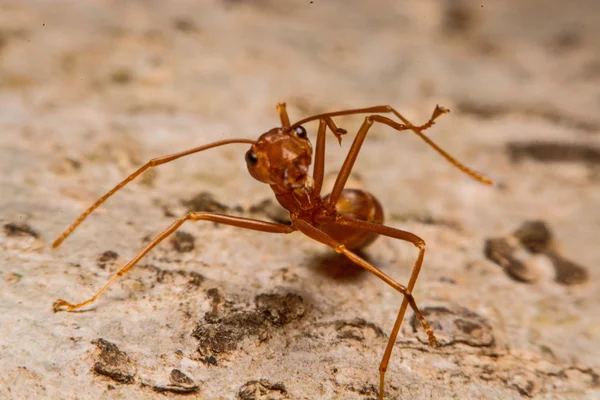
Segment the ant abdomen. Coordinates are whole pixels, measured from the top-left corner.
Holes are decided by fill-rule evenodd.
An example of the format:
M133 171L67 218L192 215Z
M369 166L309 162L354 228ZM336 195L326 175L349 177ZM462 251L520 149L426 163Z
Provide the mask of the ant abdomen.
M371 193L357 189L344 189L341 194L335 206L336 212L344 217L362 220L379 224L382 224L384 220L383 208L379 202ZM378 234L362 230L354 229L336 224L324 223L318 227L331 236L331 237L345 245L347 249L357 250L365 247L372 243L378 236ZM329 194L323 198L324 205L328 203Z

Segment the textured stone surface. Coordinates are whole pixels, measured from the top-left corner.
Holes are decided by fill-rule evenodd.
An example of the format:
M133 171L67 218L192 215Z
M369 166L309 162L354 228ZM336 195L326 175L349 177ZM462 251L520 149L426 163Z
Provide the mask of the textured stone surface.
M600 188L600 3L593 1L458 1L214 1L1 2L0 7L0 225L0 383L0 399L176 398L187 392L204 399L374 399L378 390L378 367L401 297L383 283L300 235L259 234L208 223L185 224L181 234L157 247L85 312L52 314L51 304L57 297L76 302L87 298L139 249L190 207L209 207L237 215L286 220L267 201L271 191L248 177L243 158L246 146L232 145L186 158L144 174L100 208L57 251L50 248L53 239L98 197L149 159L224 138L252 138L278 124L275 103L287 100L292 120L323 111L391 103L415 123L426 120L437 103L451 109L428 133L449 153L496 180L497 186L485 187L464 176L413 135L377 126L370 132L351 181L373 192L384 205L389 225L418 233L428 244L424 267L414 293L444 345L438 349L427 348L423 332L408 312L387 373L387 399L458 398L592 398L600 396L600 254L598 247ZM509 237L527 221L542 221L552 231L553 253L532 253L513 237L514 256L529 284L515 280L483 253L486 240ZM401 282L407 281L416 252L411 245L381 238L366 251L367 258ZM338 125L350 131L340 148L332 136L327 148L328 179L331 183L361 119L339 118ZM198 326L219 334L231 329L233 344L201 355ZM565 279L573 264L586 270L575 279ZM308 124L309 135L314 141L316 125Z

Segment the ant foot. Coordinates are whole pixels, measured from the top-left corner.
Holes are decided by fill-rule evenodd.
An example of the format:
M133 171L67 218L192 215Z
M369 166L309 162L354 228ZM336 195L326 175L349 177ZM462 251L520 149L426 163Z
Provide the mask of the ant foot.
M434 332L428 332L428 336L429 346L436 348L441 346L439 342L433 333Z
M347 130L346 130L342 128L337 128L337 130L332 132L337 139L340 146L342 142L342 135L343 135L347 134Z
M70 311L74 309L74 307L72 304L65 301L61 299L59 299L53 303L53 310L56 314L56 312L65 311Z
M442 115L450 112L450 110L443 107L444 106L436 105L436 107L433 112L431 117L431 121L435 120L436 119L440 116Z

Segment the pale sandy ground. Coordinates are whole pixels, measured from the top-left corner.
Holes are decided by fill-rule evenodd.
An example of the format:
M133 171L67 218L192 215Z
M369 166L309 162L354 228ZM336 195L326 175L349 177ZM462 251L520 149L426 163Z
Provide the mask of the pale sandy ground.
M321 246L297 234L282 236L259 234L207 223L187 224L181 229L194 237L195 248L183 253L166 241L86 312L52 314L51 305L56 298L83 301L150 238L187 211L181 202L207 191L235 214L269 219L263 210L248 211L271 195L269 190L247 176L243 159L246 145L217 149L164 166L122 191L97 212L56 252L50 242L95 199L148 159L223 138L254 137L278 124L274 104L287 100L292 119L327 110L391 103L416 122L425 121L437 102L451 109L429 133L454 156L497 180L496 187L481 186L450 166L416 137L381 127L373 129L357 162L355 182L376 194L386 208L388 224L418 233L429 243L424 266L415 294L445 345L438 350L426 347L421 329L412 329L410 312L397 342L387 378L387 399L600 398L600 252L597 247L600 216L600 3L596 1L379 1L116 1L0 2L0 221L4 228L0 235L0 399L126 399L177 398L175 391L190 391L198 399L376 399L378 387L378 365L401 297L376 278L350 268ZM517 245L530 284L516 281L483 255L485 239L507 236L527 220L545 220L563 256L588 270L587 282L571 285L555 280L552 260L544 254L531 255ZM416 253L410 245L382 238L367 250L367 256L388 273L405 283ZM328 171L335 173L348 149L349 139L339 148L332 139L328 146ZM361 118L339 119L339 124L353 132ZM557 142L559 147L545 151L539 145ZM40 236L22 231L24 223ZM534 151L521 148L535 140Z

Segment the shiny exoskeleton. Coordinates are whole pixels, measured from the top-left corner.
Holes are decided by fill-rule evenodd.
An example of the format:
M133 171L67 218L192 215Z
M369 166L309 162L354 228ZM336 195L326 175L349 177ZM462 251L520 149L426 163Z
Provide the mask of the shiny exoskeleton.
M60 299L54 303L54 311L74 311L94 302L109 285L132 269L150 250L172 233L186 221L211 221L257 231L273 233L288 233L299 231L309 237L330 247L363 268L371 272L402 294L404 298L397 316L380 365L380 383L379 400L384 398L384 378L394 344L407 308L411 307L429 337L429 345L436 346L438 341L416 305L412 292L421 268L425 251L425 241L415 234L383 225L384 217L382 206L373 195L365 191L344 188L362 145L371 126L376 122L386 125L398 131L411 130L455 166L482 183L491 184L491 180L466 167L448 154L422 133L432 126L437 118L449 111L437 105L428 122L416 127L390 106L381 106L332 112L311 116L291 125L284 102L277 106L282 125L263 134L257 140L243 139L232 139L216 142L171 155L151 160L125 179L91 206L55 240L52 247L57 247L90 213L122 187L148 169L200 151L228 144L240 143L252 145L245 156L249 173L257 180L270 185L278 202L290 212L291 226L210 212L192 212L179 219L156 237L89 299L75 305ZM380 234L412 243L419 251L407 286L402 285L353 252L372 243ZM354 114L367 114L351 146L330 194L322 196L326 136L328 129L340 141L347 132L336 126L333 117ZM303 124L315 120L319 121L316 143L314 151ZM380 114L389 112L397 118L399 122ZM312 177L308 171L312 163L313 167Z

